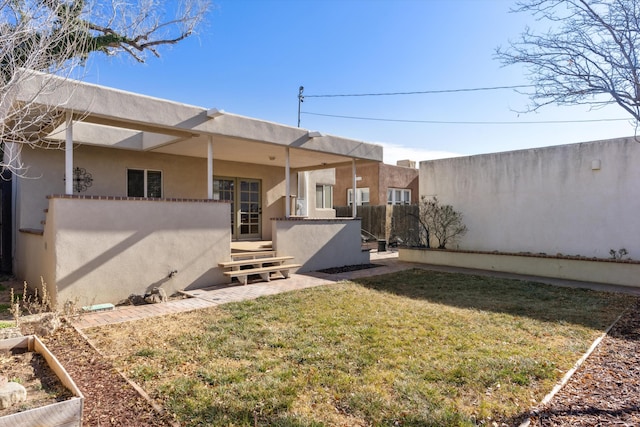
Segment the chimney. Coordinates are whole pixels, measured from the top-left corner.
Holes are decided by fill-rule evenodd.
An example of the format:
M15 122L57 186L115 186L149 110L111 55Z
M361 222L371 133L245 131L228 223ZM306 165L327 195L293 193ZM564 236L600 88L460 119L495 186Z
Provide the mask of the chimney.
M412 160L398 160L397 162L397 166L411 168L415 169L416 165L416 162Z

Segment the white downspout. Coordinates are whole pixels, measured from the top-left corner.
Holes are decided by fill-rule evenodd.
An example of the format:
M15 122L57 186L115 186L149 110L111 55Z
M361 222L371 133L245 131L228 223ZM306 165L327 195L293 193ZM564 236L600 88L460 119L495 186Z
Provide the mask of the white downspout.
M213 137L209 136L208 142L207 159L207 198L211 200L213 197Z
M66 115L66 128L65 151L65 195L73 195L73 182L74 184L73 175L73 123L72 114L69 110Z

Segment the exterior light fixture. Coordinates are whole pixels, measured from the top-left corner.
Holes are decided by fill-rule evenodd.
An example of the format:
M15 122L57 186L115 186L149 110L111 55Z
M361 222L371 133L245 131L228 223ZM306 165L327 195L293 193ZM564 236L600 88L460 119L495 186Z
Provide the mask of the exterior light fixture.
M207 111L207 116L210 118L215 119L215 118L223 115L224 114L225 114L224 110L214 108L211 109Z

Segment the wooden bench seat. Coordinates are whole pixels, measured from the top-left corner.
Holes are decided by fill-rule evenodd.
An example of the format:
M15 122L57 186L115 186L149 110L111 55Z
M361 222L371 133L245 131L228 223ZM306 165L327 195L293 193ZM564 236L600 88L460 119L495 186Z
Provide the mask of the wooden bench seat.
M276 252L272 250L268 250L264 251L239 252L231 253L232 260L247 259L254 259L260 257L272 257L276 255Z
M246 285L248 281L248 277L251 275L260 275L261 279L268 282L270 281L270 273L277 272L281 274L285 278L289 278L289 269L299 268L301 264L282 264L280 265L274 265L263 267L244 269L240 269L222 272L224 275L230 277L237 277L240 282L244 285Z
M293 256L281 256L277 257L269 257L250 259L229 261L225 262L221 262L217 265L224 268L232 268L232 270L237 270L241 267L248 266L255 268L263 267L265 263L266 264L282 264L286 261L290 260L294 258Z

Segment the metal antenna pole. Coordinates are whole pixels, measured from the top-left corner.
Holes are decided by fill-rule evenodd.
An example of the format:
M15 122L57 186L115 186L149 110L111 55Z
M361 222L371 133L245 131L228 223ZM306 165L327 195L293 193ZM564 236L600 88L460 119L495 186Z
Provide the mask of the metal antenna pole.
M297 125L299 129L300 125L300 121L301 107L301 103L304 102L304 94L303 96L304 87L302 86L299 87L298 102L298 120Z

